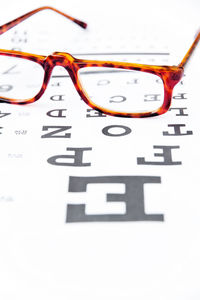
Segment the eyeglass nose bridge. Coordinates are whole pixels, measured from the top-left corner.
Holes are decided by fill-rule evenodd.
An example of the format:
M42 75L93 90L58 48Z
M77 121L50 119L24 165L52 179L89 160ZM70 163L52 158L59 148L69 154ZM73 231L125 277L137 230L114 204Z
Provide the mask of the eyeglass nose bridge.
M51 73L52 71L55 66L60 66L65 68L69 74L73 82L76 83L76 75L78 68L78 66L74 63L76 59L70 54L69 53L61 52L55 52L51 55L47 56L45 63L45 68L47 79L48 80L50 79Z
M71 55L67 53L63 52L54 52L53 54L48 56L46 60L46 63L52 68L56 66L69 67L74 62L75 58Z
M72 81L75 87L77 88L78 83L76 82L78 81L77 76L78 67L75 62L76 60L73 56L67 53L63 52L55 52L51 55L47 56L44 67L45 70L44 85L46 87L50 79L52 71L55 66L60 66L65 68L71 78Z

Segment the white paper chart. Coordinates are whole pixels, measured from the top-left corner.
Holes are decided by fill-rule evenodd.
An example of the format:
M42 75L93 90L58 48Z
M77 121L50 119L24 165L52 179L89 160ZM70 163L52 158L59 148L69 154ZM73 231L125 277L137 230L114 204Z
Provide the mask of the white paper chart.
M200 223L199 174L200 160L198 99L197 80L199 72L195 67L195 62L199 63L199 53L196 57L180 83L174 88L172 107L166 114L158 117L139 119L123 118L107 116L90 108L81 100L65 70L60 67L55 67L49 85L43 96L37 102L25 106L0 103L0 280L0 295L3 300L20 299L65 299L76 300L80 299L169 300L197 300L200 296L199 277L200 259L199 261L200 241L198 230ZM100 34L89 33L86 41L86 34L79 38L78 31L73 37L69 37L69 48L61 38L55 50L54 39L59 38L61 34L47 42L49 34L46 27L34 36L30 35L27 24L12 29L8 34L8 40L2 36L2 40L8 48L47 55L54 51L67 51L78 57L90 59L124 61L152 64L170 65L174 58L168 44L156 39L156 33L153 34L153 42L142 34L130 48L134 35L119 38L113 37L105 42ZM1 76L0 91L5 95L15 84L15 74L22 71L19 65L6 66L2 63L0 69ZM112 82L112 74L104 74L96 84L101 90ZM113 89L110 97L116 102L123 101L124 94ZM134 76L126 78L126 85L135 84L138 78ZM156 96L149 95L148 101L157 101ZM30 76L30 90L34 86Z

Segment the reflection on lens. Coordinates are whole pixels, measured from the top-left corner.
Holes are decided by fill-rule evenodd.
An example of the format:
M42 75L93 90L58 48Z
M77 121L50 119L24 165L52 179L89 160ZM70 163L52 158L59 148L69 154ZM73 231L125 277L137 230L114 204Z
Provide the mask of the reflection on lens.
M149 73L122 69L98 67L89 67L87 68L83 68L79 70L79 78L84 91L86 92L93 103L100 108L110 110L115 112L136 113L142 113L156 110L162 106L164 98L164 88L162 80L156 75Z
M0 97L2 97L19 100L26 100L34 97L40 90L42 86L44 75L44 70L39 64L29 60L8 56L0 56Z

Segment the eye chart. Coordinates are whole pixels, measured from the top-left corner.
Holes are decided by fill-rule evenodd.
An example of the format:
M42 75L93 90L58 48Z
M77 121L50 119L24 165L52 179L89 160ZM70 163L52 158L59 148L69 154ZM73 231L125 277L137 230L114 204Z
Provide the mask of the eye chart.
M1 239L0 276L1 280L0 293L3 299L47 299L140 299L199 299L199 253L200 247L198 234L199 218L199 147L198 100L193 88L193 77L186 74L174 90L171 109L166 114L158 117L139 119L112 117L93 110L80 99L66 71L60 67L55 67L48 87L44 95L35 103L23 106L0 104L0 228ZM123 47L124 41L122 35L117 47L114 41L103 44L100 35L96 37L96 41L92 43L89 36L85 43L85 32L83 39L74 37L74 44L60 50L72 53L76 58L123 61L167 65L171 63L171 53L169 47L155 40L153 48L147 39L142 39L130 49ZM0 92L5 94L21 88L15 86L15 78L22 70L20 65L5 65L2 62ZM26 27L13 29L9 35L8 48L31 52L27 47L35 46ZM113 83L113 75L105 72L95 83L100 94ZM131 86L142 84L136 74L123 78L125 91ZM109 97L110 103L118 103L126 101L125 93L113 90ZM38 54L44 54L40 42L49 35L43 29L38 36ZM147 102L155 104L159 96L153 93L145 95ZM30 90L35 88L31 77L24 79ZM133 35L125 41L130 45Z

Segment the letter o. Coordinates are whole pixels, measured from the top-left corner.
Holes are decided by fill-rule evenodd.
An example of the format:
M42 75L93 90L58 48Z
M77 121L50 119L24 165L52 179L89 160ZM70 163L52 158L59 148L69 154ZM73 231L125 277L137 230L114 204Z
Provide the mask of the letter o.
M121 125L109 125L111 126L107 126L102 129L102 133L107 136L115 137L124 136L130 134L132 130L129 127ZM113 129L122 129L122 132L120 133L113 133L109 131Z

